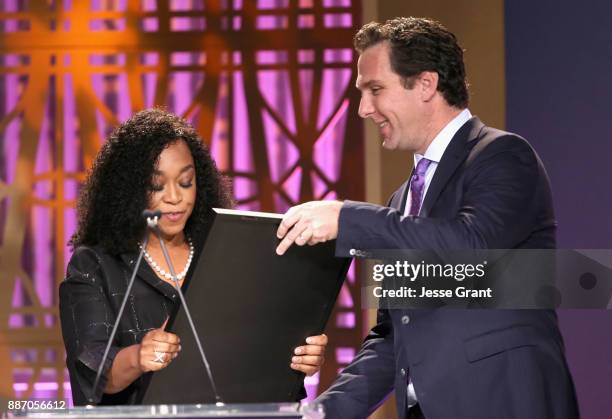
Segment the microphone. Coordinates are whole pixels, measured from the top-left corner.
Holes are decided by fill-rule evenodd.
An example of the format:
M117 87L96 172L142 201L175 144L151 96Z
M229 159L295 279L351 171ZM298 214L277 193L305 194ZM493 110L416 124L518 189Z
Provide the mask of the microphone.
M144 210L142 214L143 218L145 218L147 222L147 226L150 228L155 229L157 226L158 222L162 215L161 211L159 210L152 211L150 210Z
M123 299L109 338L101 361L98 368L92 389L92 391L88 399L88 406L92 407L96 404L95 397L99 389L98 388L103 368L108 357L109 351L117 331L121 318L126 306L135 278L143 257L148 241L148 231L145 231L140 252L135 265ZM157 224L160 217L161 219L161 210L154 211L144 210L142 216L147 220L147 226L157 232Z
M197 345L198 349L215 397L216 402L216 406L225 406L218 392L212 373L211 368L206 356L198 333L193 322L190 311L181 288L168 252L163 239L158 229L156 227L152 229L155 233L160 243L164 258L169 268L170 273L176 289L181 301L192 333Z

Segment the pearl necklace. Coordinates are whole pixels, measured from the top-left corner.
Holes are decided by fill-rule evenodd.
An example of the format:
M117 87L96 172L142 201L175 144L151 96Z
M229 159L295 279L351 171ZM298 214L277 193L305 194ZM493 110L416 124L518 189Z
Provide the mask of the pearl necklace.
M172 275L164 270L156 263L145 249L143 249L142 244L139 243L139 247L143 250L144 257L152 268L161 276L169 280L172 280ZM176 277L179 281L183 279L186 275L188 271L192 261L194 254L194 247L190 238L187 239L189 246L189 254L187 262L182 272L178 273Z

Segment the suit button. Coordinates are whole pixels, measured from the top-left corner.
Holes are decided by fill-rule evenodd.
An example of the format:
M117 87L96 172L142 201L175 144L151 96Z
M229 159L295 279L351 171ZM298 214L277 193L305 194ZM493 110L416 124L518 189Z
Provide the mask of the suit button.
M403 367L401 370L400 368L400 373L402 376L406 376L406 371Z
M401 317L401 320L402 324L407 325L410 321L410 320L409 316L405 315Z

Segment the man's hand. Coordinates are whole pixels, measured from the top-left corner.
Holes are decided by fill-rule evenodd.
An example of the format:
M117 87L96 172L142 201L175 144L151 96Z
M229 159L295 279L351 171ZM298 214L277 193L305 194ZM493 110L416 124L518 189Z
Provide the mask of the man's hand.
M300 371L310 376L319 371L325 360L324 355L328 339L326 335L322 334L323 335L311 336L306 339L306 345L298 347L294 350L295 356L292 357L290 367L295 370Z
M283 255L292 244L302 246L306 244L312 245L337 238L338 230L338 224L339 214L343 204L338 201L312 201L290 208L286 213L277 231L277 237L282 240L276 249L277 255Z

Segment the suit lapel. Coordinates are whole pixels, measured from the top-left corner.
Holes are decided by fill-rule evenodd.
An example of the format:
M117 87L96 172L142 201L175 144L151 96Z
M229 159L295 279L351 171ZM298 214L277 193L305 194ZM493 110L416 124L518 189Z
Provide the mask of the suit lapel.
M444 153L437 167L434 175L427 191L419 216L423 217L427 217L441 192L452 176L460 164L464 161L474 144L473 140L477 139L480 132L484 126L476 116L469 120L457 131Z
M172 299L172 296L174 289L171 285L160 279L151 268L143 257L136 275L142 280L170 299ZM129 268L130 275L135 265L138 258L139 252L121 253L121 258Z
M389 206L393 208L398 209L401 214L404 214L407 199L407 195L409 190L409 181L412 176L412 172L407 181L405 181L398 191L392 198Z

